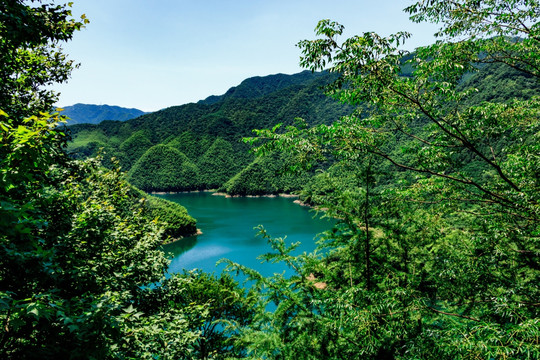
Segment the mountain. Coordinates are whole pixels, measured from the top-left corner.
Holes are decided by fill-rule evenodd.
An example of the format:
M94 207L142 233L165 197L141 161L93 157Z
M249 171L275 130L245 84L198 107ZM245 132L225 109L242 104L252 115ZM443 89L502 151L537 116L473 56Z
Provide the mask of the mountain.
M175 191L218 188L231 194L246 195L300 191L307 183L313 174L298 174L292 176L280 170L296 163L294 158L268 155L266 159L255 159L242 139L253 135L252 129L268 129L281 122L285 126L294 124L296 118L303 118L309 126L328 124L352 112L355 108L340 103L325 95L322 88L334 80L337 75L326 72L313 73L306 71L290 75L281 74L249 78L222 95L209 97L196 103L174 106L126 121L105 121L97 125L81 124L70 126L73 140L68 149L74 156L82 158L104 152L104 166L111 166L110 158L114 157L127 173L129 181L145 191ZM495 97L500 102L516 97L527 98L540 94L540 88L526 76L517 74L511 69L503 70L497 64L491 64L464 78L463 88L475 87L480 91L469 100L476 104ZM175 169L176 164L182 164L183 169Z
M110 165L110 158L115 157L127 173L129 181L146 191L172 191L217 188L252 164L254 157L241 138L253 135L252 130L271 127L278 123L291 126L297 117L303 118L311 125L328 123L348 113L351 109L324 95L321 88L335 79L335 75L325 72L313 73L306 71L293 75L280 74L250 78L219 96L212 96L199 102L170 107L123 122L115 121L105 121L99 124L77 124L70 127L73 140L68 149L76 157L94 156L100 151L105 152L104 165ZM277 179L267 186L247 193L291 191L290 179L285 181ZM179 176L173 165L180 160L181 164L189 164L190 172ZM159 180L151 178L158 172L144 170L159 169ZM166 181L169 175L174 181ZM230 190L239 187L229 186ZM252 165L256 169L261 167Z
M306 85L308 84L318 77L326 75L322 72L318 73L313 73L310 71L306 70L300 73L292 75L281 74L270 75L262 77L260 76L252 77L245 80L238 86L230 88L225 94L218 96L214 95L210 96L205 99L198 102L200 104L214 104L220 101L232 98L254 99L263 97L281 89L294 85Z
M112 120L125 121L146 114L142 111L134 108L125 108L117 106L105 105L79 104L63 107L62 115L69 117L67 124L70 125L86 123L93 124L97 124L105 120Z

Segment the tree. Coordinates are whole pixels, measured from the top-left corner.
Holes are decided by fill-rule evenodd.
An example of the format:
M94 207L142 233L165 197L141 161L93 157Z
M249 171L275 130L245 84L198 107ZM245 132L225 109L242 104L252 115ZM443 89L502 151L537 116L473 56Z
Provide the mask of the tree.
M193 352L195 341L200 338L201 332L198 327L208 316L212 303L183 303L174 300L193 283L196 288L196 278L180 281L180 275L165 276L169 260L160 248L164 240L162 222L169 224L165 231L177 237L195 229L194 220L179 206L154 199L146 200L143 194L127 183L116 162L111 170L104 169L98 159L79 161L71 159L64 150L68 138L59 127L61 119L57 113L50 114L55 96L41 87L52 82L64 80L73 66L54 46L58 41L67 40L82 24L71 19L67 5L48 5L38 1L28 5L21 1L0 1L0 25L2 88L0 101L0 174L0 357L8 359L31 358L188 358ZM217 279L204 279L218 289L224 282ZM236 284L230 282L223 286L230 291L236 291ZM175 211L167 217L160 216L164 209ZM222 310L231 304L220 304ZM210 353L216 350L209 344ZM214 334L219 337L219 328Z
M94 162L81 163L67 160L57 146L64 141L52 117L33 117L14 127L13 121L4 114L2 148L2 194L0 252L0 287L2 332L0 338L0 352L7 358L63 356L80 357L84 356L103 357L116 352L126 351L127 334L136 326L141 332L146 324L165 326L161 316L150 317L130 311L141 288L161 279L167 265L164 255L157 247L162 242L161 233L155 224L144 219L140 202L118 170L104 171ZM129 346L129 351L140 353L136 346ZM182 315L178 314L175 319L181 320ZM187 340L189 331L184 327Z
M249 324L256 313L259 302L258 294L252 291L247 291L243 288L239 287L237 282L228 274L217 276L194 270L163 281L162 286L154 293L164 295L162 299L164 311L169 306L168 302L174 302L177 306L189 308L191 304L207 304L206 310L203 315L194 311L189 322L190 330L200 334L193 344L191 353L183 358L188 359L217 359L244 358L246 354L243 346L235 346L234 342L238 336L237 327Z
M370 269L358 287L346 261L358 251L350 240L368 220L359 213L329 234L330 252L320 260L306 260L298 275L278 289L270 284L271 298L294 299L293 313L271 315L275 322L269 331L284 343L289 339L305 339L306 334L299 325L303 322L327 324L317 331L333 334L328 345L305 357L312 357L415 358L528 358L540 356L538 338L539 293L536 284L540 281L539 234L539 97L507 99L503 102L474 102L476 89L464 86L464 77L496 65L512 69L538 79L539 29L538 17L540 5L537 1L419 1L406 9L414 21L430 21L442 23L438 42L409 53L399 48L410 35L404 32L385 37L369 32L340 42L343 26L329 20L320 21L315 31L321 38L299 42L302 53L301 64L313 70L329 69L340 77L326 89L328 94L344 103L357 106L358 110L331 125L310 128L288 127L284 133L278 128L257 131L258 137L249 141L262 143L258 150L264 153L278 149L292 151L315 163L326 157L341 158L350 163L363 162L370 158L394 167L392 179L375 183L381 195L370 219L377 219L377 236L371 236ZM295 342L292 348L284 345L283 352L263 354L269 357L299 357L321 338L315 336L312 343ZM333 213L345 219L362 202L358 199L350 203L327 201ZM309 291L305 280L310 273L332 290L331 294ZM301 306L308 303L318 307L307 312ZM282 289L292 286L299 290L293 295ZM342 199L346 192L332 195ZM281 252L275 258L287 259ZM366 194L368 183L362 185Z
M73 19L68 5L55 5L33 0L32 5L28 5L23 1L19 0L7 1L0 1L0 62L2 66L0 73L0 109L9 110L9 115L21 119L41 112L50 112L52 104L56 103L57 95L51 90L43 88L57 82L63 82L67 80L74 66L73 61L67 59L66 55L62 53L59 43L70 40L75 32L88 23L87 17L82 16L80 21Z

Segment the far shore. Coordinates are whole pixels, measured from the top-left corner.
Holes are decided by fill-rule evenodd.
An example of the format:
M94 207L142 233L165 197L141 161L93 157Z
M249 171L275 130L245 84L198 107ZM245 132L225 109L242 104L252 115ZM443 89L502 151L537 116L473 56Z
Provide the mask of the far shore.
M149 192L150 195L164 195L171 194L194 193L207 192L212 193L213 196L222 196L226 198L242 198L240 197L249 198L258 198L262 197L273 198L277 197L290 198L295 198L294 203L301 206L313 208L319 211L326 211L328 208L321 208L315 207L300 200L298 194L281 193L277 194L248 195L231 195L223 192L219 192L213 188L209 190L201 190L181 191L177 191ZM176 241L181 239L177 239Z
M173 194L190 193L209 192L214 192L217 190L191 190L189 191L163 191L147 192L148 194L153 195L160 195Z
M227 198L239 197L254 198L265 197L272 198L276 197L293 198L298 198L299 196L300 195L292 194L281 193L279 194L273 194L253 195L231 195L226 193L220 192L215 192L211 195L219 196L223 196Z
M269 198L276 197L293 198L297 198L300 196L296 194L283 193L275 194L249 195L232 195L222 192L218 192L214 189L201 190L179 191L162 191L148 192L148 194L153 195L161 195L176 194L189 193L210 192L216 196L223 196L228 198L235 197L246 197L250 198L263 197L271 197Z

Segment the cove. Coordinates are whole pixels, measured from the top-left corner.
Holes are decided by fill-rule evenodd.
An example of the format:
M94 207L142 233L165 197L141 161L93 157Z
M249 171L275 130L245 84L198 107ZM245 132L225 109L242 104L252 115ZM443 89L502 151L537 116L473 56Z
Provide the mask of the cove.
M286 244L300 241L301 245L292 253L312 252L316 247L316 236L332 227L332 221L315 217L315 213L308 208L295 204L291 198L277 197L227 197L213 195L209 192L194 192L173 194L157 195L165 199L179 203L187 209L190 215L197 219L197 227L202 231L202 235L185 238L177 242L165 245L163 250L174 254L168 272L181 272L185 270L200 269L206 272L221 272L225 267L224 263L216 267L216 261L225 258L256 270L265 276L288 271L284 264L261 263L257 256L271 251L271 247L263 237L257 235L257 226L261 224L272 237L286 237Z

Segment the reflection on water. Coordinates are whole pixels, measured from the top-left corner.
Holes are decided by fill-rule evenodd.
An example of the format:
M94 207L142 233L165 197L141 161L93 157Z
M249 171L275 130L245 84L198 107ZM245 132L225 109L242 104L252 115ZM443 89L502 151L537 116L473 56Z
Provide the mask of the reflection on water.
M172 257L178 257L191 249L196 245L197 241L197 236L189 236L191 237L186 237L174 242L167 244L163 246L163 251L168 254L172 254Z

